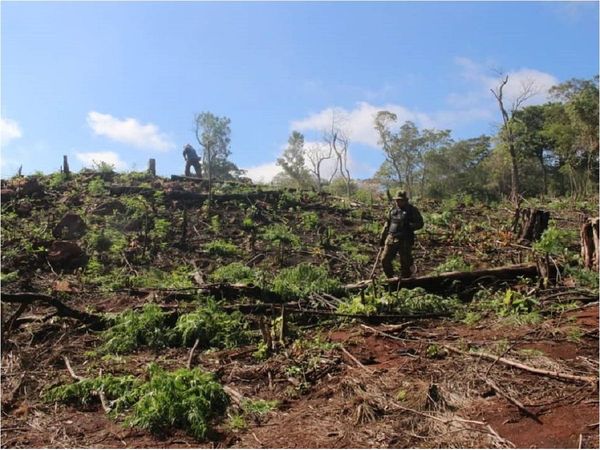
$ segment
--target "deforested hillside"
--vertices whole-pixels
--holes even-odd
[[[523,199],[517,210],[508,202],[482,203],[464,195],[441,201],[413,200],[422,212],[425,226],[416,233],[412,277],[386,279],[380,265],[380,234],[390,203],[383,193],[349,199],[330,194],[240,183],[216,183],[210,196],[203,181],[178,176],[171,180],[139,172],[121,173],[101,170],[2,179],[2,447],[530,447],[598,447],[598,316],[597,235],[597,199]]]

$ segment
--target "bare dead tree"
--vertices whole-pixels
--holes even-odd
[[[309,163],[309,172],[316,177],[318,193],[322,191],[323,181],[322,166],[324,162],[332,158],[332,148],[328,146],[326,147],[318,143],[316,143],[306,148],[305,155]]]
[[[336,160],[336,164],[334,172],[331,177],[331,179],[339,172],[346,185],[346,189],[347,197],[350,198],[351,192],[351,178],[348,166],[348,153],[349,139],[347,131],[343,128],[342,119],[339,113],[333,110],[331,118],[331,125],[324,133],[323,139],[326,143],[331,151],[335,156]]]
[[[511,160],[511,190],[510,197],[511,201],[517,203],[520,192],[519,172],[518,168],[515,130],[513,128],[513,119],[516,113],[522,106],[525,102],[537,93],[535,86],[533,81],[528,81],[522,84],[519,93],[508,109],[505,104],[504,89],[509,80],[509,76],[505,75],[501,80],[497,88],[491,90],[498,103],[503,120],[505,141],[508,147]]]

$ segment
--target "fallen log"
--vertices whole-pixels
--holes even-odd
[[[441,292],[446,291],[452,287],[454,283],[459,282],[462,284],[472,284],[479,281],[483,282],[487,280],[512,280],[519,276],[530,277],[538,277],[538,270],[535,263],[529,264],[522,264],[470,271],[460,271],[448,272],[437,275],[430,275],[412,278],[401,278],[397,277],[388,279],[384,283],[390,288],[398,289],[402,288],[406,288],[410,289],[420,287],[433,292]],[[373,284],[373,280],[363,280],[356,283],[344,285],[345,291],[356,291],[365,289]]]
[[[48,295],[28,292],[29,293],[2,293],[1,297],[1,301],[11,303],[30,304],[37,301],[43,304],[54,307],[56,310],[56,314],[62,317],[67,317],[75,319],[88,325],[97,326],[104,326],[105,319],[100,316],[81,311],[71,308],[55,298]]]

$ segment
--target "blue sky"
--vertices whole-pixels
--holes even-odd
[[[351,175],[360,178],[370,177],[384,159],[372,126],[373,115],[382,108],[398,113],[399,121],[412,120],[420,127],[452,129],[455,139],[493,133],[500,119],[489,89],[496,84],[496,68],[510,74],[509,94],[518,92],[522,82],[534,81],[540,93],[531,102],[545,102],[547,87],[573,77],[588,78],[598,73],[598,4],[594,2],[446,2],[338,3],[66,2],[29,3],[2,1],[1,7],[1,85],[2,177],[11,176],[22,163],[24,172],[57,170],[66,153],[74,170],[100,159],[115,163],[119,169],[145,169],[149,157],[156,158],[159,173],[166,175],[183,172],[182,145],[194,142],[193,114],[204,110],[232,118],[232,160],[256,179],[269,180],[278,170],[274,163],[293,128],[304,132],[309,145],[316,145],[333,114],[341,119],[350,136]]]

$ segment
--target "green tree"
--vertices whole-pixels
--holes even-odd
[[[392,127],[397,119],[397,115],[388,111],[379,111],[375,119],[375,128],[379,135],[379,142],[384,152],[386,159],[377,174],[382,178],[383,184],[393,184],[402,185],[410,195],[414,192],[418,181],[422,191],[427,177],[427,170],[425,156],[429,151],[434,151],[451,142],[449,129],[440,131],[431,129],[419,130],[413,122],[407,121],[400,128],[398,132],[392,131]]]
[[[489,175],[485,167],[482,163],[491,153],[490,136],[483,135],[476,138],[458,141],[449,145],[428,152],[425,156],[426,165],[428,169],[429,175],[425,191],[428,196],[435,198],[449,197],[461,193],[469,194],[478,197],[486,196],[485,186]]]
[[[575,195],[588,193],[592,184],[598,182],[598,166],[599,132],[598,118],[599,114],[599,90],[598,86],[599,78],[596,76],[590,80],[572,79],[553,87],[549,92],[564,105],[566,115],[570,122],[571,127],[569,153],[565,159],[565,171],[571,173],[572,185],[575,178],[583,176],[581,185],[576,187]],[[559,135],[563,140],[564,146],[566,137],[564,132]],[[563,147],[563,152],[567,149]]]
[[[277,159],[277,164],[282,167],[282,168],[287,175],[294,180],[298,188],[306,188],[310,183],[310,175],[305,165],[304,150],[304,136],[300,133],[294,130],[288,140],[288,146],[284,151],[281,157]]]

